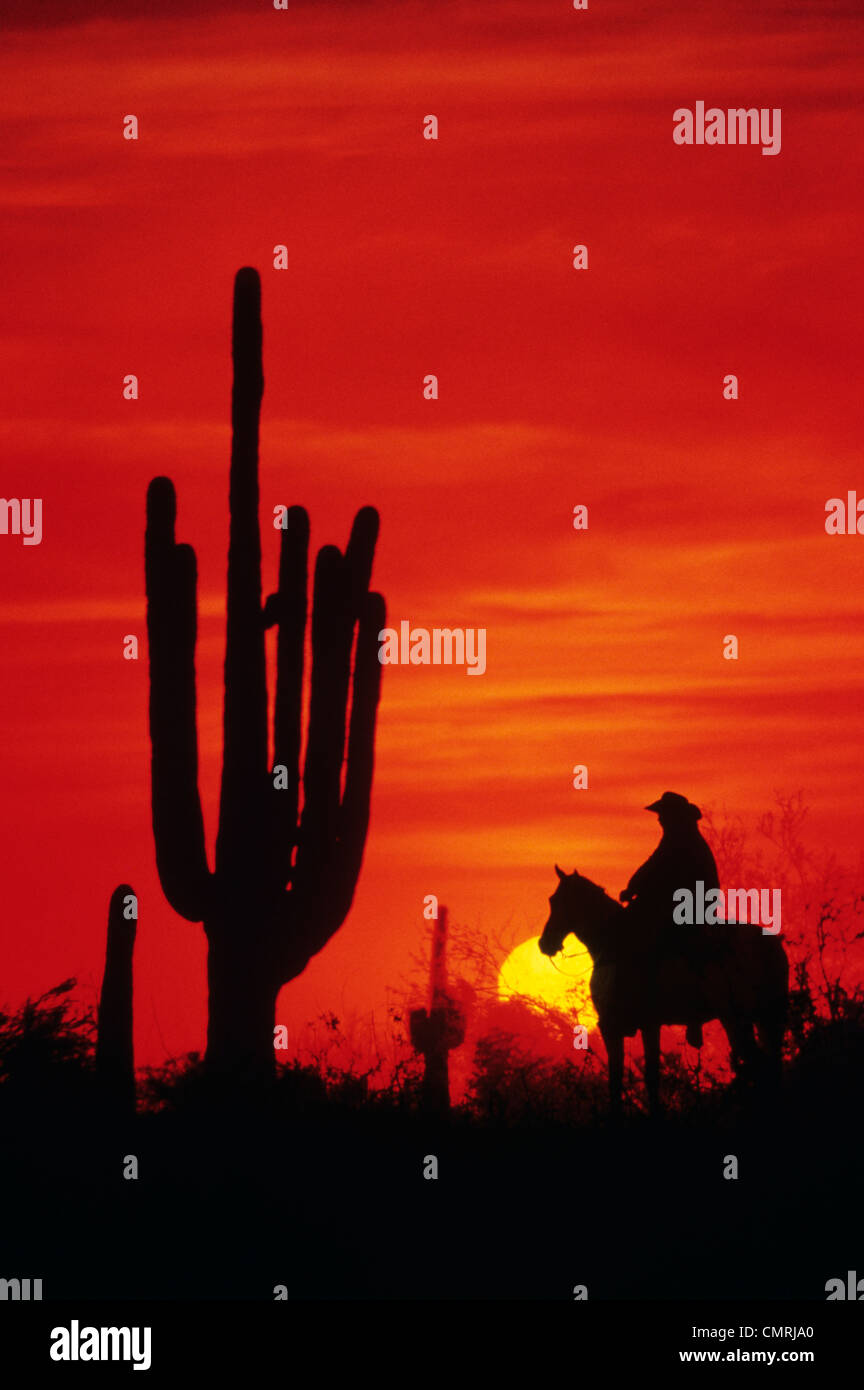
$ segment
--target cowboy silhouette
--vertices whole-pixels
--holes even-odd
[[[673,922],[673,894],[680,889],[688,889],[695,897],[697,881],[702,881],[705,892],[720,887],[717,868],[712,852],[698,829],[701,810],[678,793],[666,791],[659,799],[644,809],[657,813],[663,833],[657,849],[633,875],[620,897],[653,944],[649,951],[656,965],[673,956],[682,957],[698,975],[709,956],[711,941],[705,925],[679,925]],[[701,1045],[701,1025],[694,1019],[687,1026],[688,1042],[695,1046]]]

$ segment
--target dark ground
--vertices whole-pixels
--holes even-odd
[[[0,1143],[0,1179],[5,1197],[0,1252],[2,1274],[44,1279],[44,1298],[205,1299],[272,1299],[274,1285],[286,1284],[290,1299],[572,1299],[574,1285],[586,1284],[590,1299],[768,1298],[825,1300],[825,1281],[864,1264],[860,1103],[839,1111],[829,1090],[821,1096],[815,1088],[805,1109],[788,1096],[779,1111],[740,1110],[654,1122],[636,1114],[614,1129],[606,1122],[589,1126],[480,1127],[460,1117],[437,1126],[409,1114],[284,1098],[259,1110],[189,1107],[101,1129],[62,1113],[5,1128]],[[139,1158],[138,1180],[122,1178],[126,1154]],[[723,1179],[724,1157],[738,1157],[739,1179]],[[438,1157],[439,1179],[423,1178],[425,1155]]]

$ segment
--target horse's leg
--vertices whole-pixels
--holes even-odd
[[[759,1060],[759,1052],[754,1033],[752,1021],[735,1016],[720,1019],[729,1040],[736,1081],[743,1082],[747,1079],[747,1075]]]
[[[663,1112],[660,1097],[660,1024],[641,1028],[643,1044],[645,1081],[648,1099],[649,1112],[655,1116]]]
[[[782,1051],[786,1028],[785,1008],[782,1008],[757,1018],[756,1025],[759,1042],[764,1055],[767,1080],[772,1090],[779,1090],[782,1078]]]
[[[616,1115],[620,1112],[622,1096],[624,1051],[624,1043],[622,1034],[606,1030],[601,1027],[601,1034],[607,1051],[609,1082],[609,1095],[611,1110]]]

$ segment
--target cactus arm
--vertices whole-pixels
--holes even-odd
[[[302,896],[320,901],[323,893],[332,891],[331,873],[340,859],[339,842],[345,817],[341,801],[352,650],[355,630],[368,598],[367,592],[378,529],[378,514],[369,506],[357,513],[344,558],[334,546],[321,549],[316,566],[312,624],[313,662],[308,743],[303,782],[305,800],[299,844],[297,882]],[[368,664],[364,657],[362,667],[365,672]],[[355,691],[362,689],[355,680]]]
[[[375,548],[378,536],[380,522],[377,510],[369,505],[360,510],[355,518],[346,551],[346,559],[349,571],[352,599],[352,615],[355,620],[359,618],[361,607],[369,585]]]
[[[298,877],[296,890],[285,895],[285,909],[292,926],[286,937],[282,968],[285,983],[303,970],[311,957],[322,949],[340,927],[350,909],[363,858],[369,820],[374,759],[374,741],[381,682],[378,635],[387,620],[384,599],[376,593],[367,593],[362,604],[355,655],[345,788],[338,814],[338,833],[335,843],[329,847],[325,870],[313,881]],[[300,845],[300,856],[304,855],[306,840]]]
[[[304,796],[294,886],[304,908],[318,901],[325,887],[337,838],[342,766],[344,753],[351,650],[352,628],[345,558],[335,546],[324,546],[318,554],[315,570],[312,621],[312,665],[308,738],[303,780]]]
[[[351,696],[351,710],[343,794],[339,810],[337,842],[333,856],[321,918],[321,946],[327,941],[344,921],[352,902],[362,862],[369,820],[374,758],[374,741],[381,682],[378,633],[386,624],[386,609],[382,596],[368,592],[374,552],[379,530],[379,516],[373,507],[365,507],[357,514],[346,551],[352,622],[356,622],[356,638]]]
[[[152,820],[159,877],[170,905],[189,921],[202,921],[206,912],[210,877],[207,863],[203,819],[198,788],[195,661],[196,625],[196,563],[192,547],[175,544],[176,498],[171,480],[163,477],[154,479],[148,488],[145,557],[150,691],[149,712],[151,743]]]
[[[232,450],[230,472],[230,535],[228,564],[224,710],[223,717],[224,753],[217,846],[217,872],[226,871],[231,879],[261,872],[262,838],[268,752],[265,642],[261,600],[261,546],[258,517],[258,453],[259,417],[263,388],[260,282],[257,272],[246,267],[235,276],[233,324]]]
[[[331,884],[329,911],[331,925],[328,937],[343,922],[351,906],[362,862],[369,822],[374,763],[374,748],[382,669],[379,659],[379,632],[386,624],[386,609],[383,597],[375,592],[364,595],[358,628],[352,690],[352,702],[344,793],[340,813],[338,856]]]
[[[271,821],[274,834],[273,855],[280,887],[284,888],[291,875],[293,851],[297,843],[297,816],[299,803],[302,702],[305,633],[307,617],[307,578],[309,527],[308,515],[302,507],[290,507],[287,516],[287,528],[282,532],[278,592],[271,600],[275,620],[278,624],[276,685],[274,712],[274,764],[287,768],[288,785],[272,792],[273,816]]]

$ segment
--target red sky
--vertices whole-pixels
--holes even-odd
[[[139,1062],[202,1045],[205,1014],[204,932],[174,916],[158,889],[149,820],[143,581],[143,497],[150,477],[168,472],[179,490],[178,536],[198,551],[202,613],[198,653],[202,790],[212,846],[220,762],[232,274],[245,263],[262,270],[266,381],[260,461],[267,581],[273,585],[278,539],[266,522],[277,502],[309,507],[315,544],[345,541],[354,510],[372,501],[383,517],[375,579],[397,624],[487,627],[487,674],[421,667],[385,669],[371,831],[354,910],[340,933],[279,1001],[284,1022],[377,1009],[423,939],[422,896],[436,892],[459,921],[529,937],[542,926],[556,859],[618,890],[654,844],[657,823],[640,808],[670,787],[709,807],[758,814],[778,789],[806,791],[813,843],[850,859],[861,845],[863,538],[825,535],[825,500],[864,486],[860,462],[860,10],[851,4],[646,4],[615,0],[576,13],[565,0],[409,3],[177,4],[9,4],[0,67],[2,323],[2,496],[43,498],[43,544],[0,535],[3,1002],[16,1003],[74,973],[90,999],[98,992],[109,893],[127,878],[140,894],[136,1007]],[[672,112],[695,103],[782,108],[782,151],[673,145]],[[140,635],[141,661],[122,661],[123,634]],[[572,531],[573,504],[589,505],[589,532]],[[571,789],[573,764],[589,765],[589,791]],[[590,270],[572,270],[573,244],[589,245]],[[740,400],[722,400],[724,374],[740,376]],[[122,400],[123,376],[140,376],[140,400]],[[739,636],[740,660],[721,659],[724,634]],[[423,401],[425,374],[439,375],[440,400]],[[126,113],[140,119],[139,141],[121,139]],[[274,244],[288,245],[289,270],[272,269]],[[441,122],[437,143],[420,136],[428,113]]]

